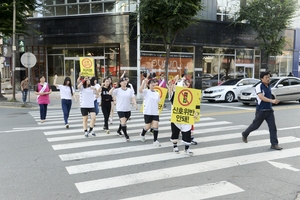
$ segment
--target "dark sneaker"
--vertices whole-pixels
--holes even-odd
[[[67,124],[66,123],[66,128],[69,129],[69,125]]]
[[[197,145],[198,143],[194,140],[192,140],[191,143],[193,145]]]
[[[271,145],[271,147],[269,148],[276,150],[282,150],[283,148],[278,146],[277,144],[275,145]]]
[[[121,137],[124,135],[120,132],[117,132],[117,134]]]
[[[248,143],[247,138],[248,137],[245,137],[242,133],[242,140],[244,143]]]

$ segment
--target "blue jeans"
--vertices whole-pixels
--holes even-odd
[[[242,133],[244,137],[248,137],[249,134],[260,127],[264,120],[266,121],[269,129],[270,135],[270,142],[273,146],[274,145],[278,144],[277,134],[277,130],[275,122],[274,112],[273,110],[269,110],[267,111],[256,111],[255,116],[255,118],[250,126]]]
[[[27,97],[28,89],[24,89],[22,92],[22,97],[23,103],[25,103],[27,99]]]
[[[94,101],[94,106],[96,115],[98,115],[99,111],[99,102],[98,104],[97,100]]]
[[[70,99],[62,99],[61,102],[63,114],[64,118],[65,124],[68,124],[68,120],[70,112],[70,111],[72,104],[72,100]]]
[[[46,119],[47,109],[48,104],[39,104],[40,108],[40,118],[41,120],[45,120]]]

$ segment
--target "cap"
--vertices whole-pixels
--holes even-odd
[[[126,81],[126,78],[122,78],[119,80],[119,84],[124,81]]]

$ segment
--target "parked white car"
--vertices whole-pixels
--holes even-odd
[[[296,77],[271,77],[270,83],[272,95],[272,98],[275,99],[275,98],[281,101],[299,101],[300,103],[300,79]],[[238,96],[238,100],[244,104],[244,105],[255,104],[256,104],[256,95],[255,88],[255,84],[254,87],[243,90],[242,90]]]
[[[250,88],[260,80],[258,79],[249,78],[246,78],[242,79],[230,79],[218,86],[208,88],[203,91],[202,98],[203,100],[207,100],[210,102],[219,101],[232,102],[238,99],[238,95],[242,90]]]

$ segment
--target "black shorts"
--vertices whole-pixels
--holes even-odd
[[[129,119],[131,115],[131,111],[124,112],[120,111],[116,112],[118,113],[119,118],[125,118]]]
[[[81,110],[82,116],[86,116],[90,113],[95,112],[95,109],[93,108],[81,108]]]
[[[145,124],[148,124],[152,122],[153,121],[159,121],[159,116],[157,115],[144,115],[144,118]]]

